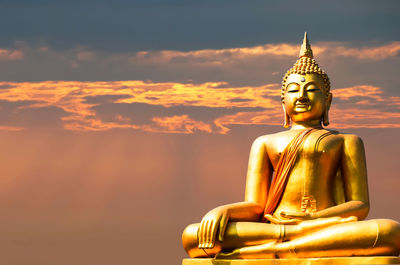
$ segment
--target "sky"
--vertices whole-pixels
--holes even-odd
[[[398,151],[400,147],[400,96],[397,79],[400,67],[399,1],[243,1],[141,0],[129,1],[1,0],[0,5],[0,151],[2,174],[0,181],[1,240],[2,258],[8,265],[131,264],[179,264],[186,255],[180,243],[180,236],[186,225],[200,221],[207,211],[219,205],[243,200],[247,160],[251,144],[257,136],[283,131],[283,116],[280,98],[282,77],[297,59],[304,32],[308,33],[315,59],[331,80],[333,97],[328,128],[358,135],[363,139],[366,149],[371,207],[369,218],[389,218],[400,221],[398,186]]]

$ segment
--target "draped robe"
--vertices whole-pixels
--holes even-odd
[[[264,216],[267,214],[273,214],[279,204],[285,189],[289,176],[297,158],[299,152],[303,144],[306,139],[315,129],[311,128],[303,131],[296,135],[287,146],[282,153],[278,162],[275,172],[268,194],[267,201],[264,211]],[[265,217],[263,220],[265,221]]]

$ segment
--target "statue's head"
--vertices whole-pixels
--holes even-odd
[[[284,127],[289,127],[289,121],[290,119],[295,122],[319,120],[326,126],[329,124],[328,113],[333,95],[330,92],[330,82],[326,73],[321,69],[313,58],[312,51],[305,32],[304,40],[300,52],[299,58],[290,70],[288,70],[283,79],[282,86],[282,92],[281,96],[283,108],[285,113],[285,122]]]

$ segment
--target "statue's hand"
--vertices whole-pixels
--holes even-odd
[[[290,218],[290,220],[299,220],[303,221],[317,219],[322,218],[317,216],[317,212],[306,213],[302,212],[281,212],[280,214],[281,216],[286,218]],[[336,219],[340,222],[344,223],[347,222],[351,222],[358,221],[358,218],[355,216],[343,217],[335,216],[333,217],[324,217],[327,218],[332,218]]]
[[[300,219],[301,221],[314,219],[315,218],[313,213],[299,212],[286,212],[282,211],[280,214],[282,217],[292,219]]]
[[[223,241],[224,235],[229,218],[229,210],[225,207],[217,207],[206,214],[202,220],[199,227],[198,234],[198,248],[204,249],[213,248],[215,244],[216,234],[218,230],[218,237],[219,241]]]
[[[269,221],[274,224],[284,224],[289,225],[301,223],[304,220],[300,219],[289,219],[285,220],[279,219],[270,214],[266,214],[264,217]]]

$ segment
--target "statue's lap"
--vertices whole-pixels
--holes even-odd
[[[333,265],[341,265],[372,264],[400,264],[400,258],[391,256],[368,256],[366,257],[346,257],[324,258],[313,258],[279,259],[234,259],[230,260],[205,258],[183,259],[182,265],[295,265],[324,265],[328,264]]]

